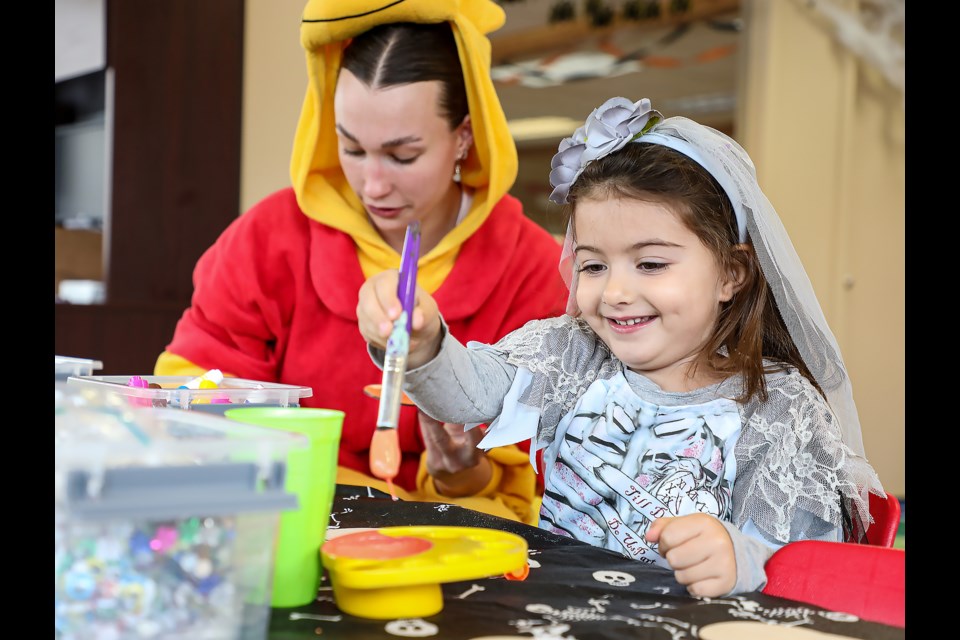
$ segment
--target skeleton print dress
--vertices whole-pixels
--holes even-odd
[[[768,402],[736,403],[742,385],[739,376],[690,392],[665,392],[649,379],[626,368],[582,320],[566,316],[530,322],[492,346],[475,343],[461,345],[447,333],[438,356],[431,362],[407,373],[405,390],[425,412],[443,421],[490,425],[479,446],[484,449],[531,439],[531,463],[542,449],[544,491],[539,527],[653,564],[668,566],[653,544],[644,541],[644,534],[655,518],[708,512],[774,549],[792,540],[819,538],[837,540],[858,538],[868,524],[867,491],[883,492],[872,466],[843,444],[829,407],[813,386],[795,369],[767,375]]]

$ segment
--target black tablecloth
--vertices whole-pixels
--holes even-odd
[[[758,593],[713,599],[692,598],[667,570],[643,565],[614,552],[568,539],[530,526],[447,504],[395,501],[374,489],[339,485],[331,513],[330,528],[359,528],[416,525],[486,527],[512,532],[527,539],[531,571],[523,582],[497,577],[443,584],[444,608],[440,613],[420,620],[371,620],[344,614],[336,608],[328,579],[324,574],[317,601],[303,607],[272,610],[268,640],[342,639],[359,640],[409,637],[466,640],[510,637],[561,640],[590,640],[630,638],[676,640],[697,639],[708,625],[734,620],[793,626],[848,637],[880,640],[905,638],[903,629],[857,619],[852,616]]]

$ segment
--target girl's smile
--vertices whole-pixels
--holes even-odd
[[[628,333],[639,330],[650,325],[655,320],[656,316],[641,316],[643,317],[623,318],[618,318],[608,317],[607,319],[610,324],[613,331],[620,333]]]

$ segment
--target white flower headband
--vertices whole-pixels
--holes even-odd
[[[615,97],[608,100],[590,114],[584,125],[576,130],[571,137],[562,140],[557,153],[551,161],[550,183],[554,188],[548,199],[558,204],[566,204],[570,187],[589,163],[618,150],[645,133],[664,118],[661,113],[651,108],[651,101],[645,98],[634,103],[624,97]]]
[[[636,141],[666,146],[688,157],[705,169],[715,178],[727,195],[733,207],[738,227],[738,241],[742,243],[747,239],[746,212],[743,205],[742,190],[732,178],[730,168],[723,157],[692,143],[683,135],[678,135],[674,129],[688,122],[699,132],[714,134],[732,151],[743,152],[733,154],[741,161],[747,163],[747,171],[754,182],[756,178],[752,163],[744,151],[725,135],[710,128],[679,117],[664,119],[659,111],[652,109],[650,100],[645,98],[634,103],[622,96],[609,99],[591,113],[582,127],[578,128],[570,138],[563,139],[551,162],[550,182],[554,189],[548,198],[558,204],[567,203],[570,188],[589,163],[621,149],[629,143]],[[727,145],[728,141],[738,148]]]

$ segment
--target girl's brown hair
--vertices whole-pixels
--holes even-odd
[[[640,142],[627,144],[623,149],[590,163],[572,185],[568,197],[572,204],[571,215],[575,216],[577,200],[623,198],[660,203],[670,207],[713,254],[721,271],[740,281],[741,286],[729,301],[722,303],[717,325],[694,364],[721,374],[742,374],[744,382],[743,394],[736,400],[743,402],[756,395],[763,401],[768,400],[764,374],[781,370],[787,365],[795,367],[823,394],[801,357],[779,313],[772,293],[751,243],[739,244],[736,219],[730,200],[715,179],[699,164],[677,151],[661,145]],[[764,357],[774,362],[774,366],[764,366]]]

